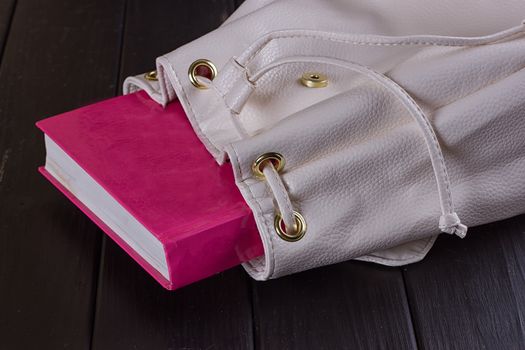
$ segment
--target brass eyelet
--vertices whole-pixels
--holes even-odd
[[[154,70],[149,72],[143,75],[146,80],[152,81],[156,81],[158,80],[157,76],[157,72],[158,71]]]
[[[198,59],[191,64],[188,70],[189,79],[193,86],[199,89],[208,89],[208,86],[200,82],[198,79],[197,69],[200,67],[206,67],[210,72],[210,80],[212,80],[216,77],[217,73],[217,69],[213,63],[209,60],[205,59]]]
[[[303,74],[300,80],[302,84],[303,85],[310,88],[322,88],[327,86],[328,85],[328,81],[327,77],[323,74],[315,72],[308,72]]]
[[[255,177],[259,179],[264,179],[265,177],[263,171],[264,166],[266,162],[272,162],[277,172],[281,172],[285,165],[285,161],[284,157],[280,153],[274,152],[270,152],[261,155],[253,162],[252,167],[252,171]]]
[[[303,216],[299,212],[294,211],[295,227],[293,232],[287,232],[281,215],[280,213],[276,213],[274,221],[274,226],[277,233],[280,238],[286,241],[290,242],[294,242],[299,240],[304,237],[307,227],[306,222]]]

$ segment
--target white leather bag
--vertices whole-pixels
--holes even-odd
[[[255,216],[265,250],[265,256],[244,265],[251,276],[263,280],[354,258],[394,266],[419,261],[426,255],[440,231],[464,237],[468,227],[506,218],[525,212],[525,44],[525,1],[425,0],[349,0],[345,1],[295,0],[264,1],[248,0],[218,29],[157,59],[157,73],[127,78],[124,87],[125,94],[142,88],[163,106],[178,97],[199,137],[219,163],[232,162],[237,184]]]

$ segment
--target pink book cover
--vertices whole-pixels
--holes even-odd
[[[169,278],[160,273],[97,216],[43,166],[38,170],[85,213],[108,235],[160,283],[167,289],[176,289],[220,272],[263,254],[263,249],[252,214],[235,184],[231,167],[217,165],[195,134],[180,104],[176,101],[163,108],[153,101],[142,92],[114,98],[40,121],[36,125],[130,214],[162,243],[168,269]]]

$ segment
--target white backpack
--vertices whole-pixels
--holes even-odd
[[[286,0],[270,1],[248,0],[218,29],[157,59],[157,71],[128,78],[124,86],[125,94],[144,88],[155,101],[164,105],[178,97],[199,137],[220,164],[231,161],[238,187],[254,213],[266,254],[244,265],[249,274],[260,281],[350,259],[357,259],[395,266],[419,261],[426,255],[440,232],[465,237],[468,227],[503,219],[525,212],[525,24],[525,2],[508,0],[495,2],[414,0],[399,2],[383,0]]]

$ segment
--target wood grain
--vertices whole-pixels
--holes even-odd
[[[0,349],[68,348],[79,349],[88,348],[91,334],[94,293],[100,246],[100,234],[93,224],[37,173],[37,166],[44,164],[45,154],[42,135],[33,124],[38,120],[114,94],[117,73],[115,62],[118,56],[121,25],[124,7],[122,1],[64,1],[56,0],[38,1],[20,0],[17,4],[0,69],[0,308]]]
[[[2,57],[3,51],[9,30],[11,22],[15,7],[15,0],[4,0],[0,2],[0,58]],[[1,63],[1,58],[0,61]]]
[[[317,269],[267,282],[253,282],[255,328],[257,349],[415,349],[416,345],[401,272],[398,268],[389,268],[373,264],[353,261]]]
[[[125,77],[155,69],[155,59],[205,34],[221,25],[235,9],[233,1],[227,0],[212,1],[207,0],[177,1],[171,1],[155,0],[151,1],[129,0],[127,7],[126,26],[122,56],[122,67],[121,82]]]
[[[219,26],[242,0],[195,1],[85,0],[70,1],[2,0],[0,8],[0,349],[68,348],[77,349],[362,349],[525,349],[525,215],[472,229],[465,240],[443,235],[424,261],[402,268],[390,268],[359,262],[346,262],[267,282],[250,281],[240,267],[174,292],[165,291],[112,241],[106,239],[94,225],[35,171],[45,158],[42,134],[33,126],[37,120],[112,96],[119,92],[123,77],[153,69],[155,58]]]
[[[438,239],[434,248],[422,262],[407,266],[404,270],[412,314],[415,321],[418,343],[422,349],[523,349],[525,345],[524,337],[525,283],[525,215],[508,220],[470,229],[468,237],[462,240],[454,237],[443,235]]]
[[[113,242],[107,239],[103,255],[93,341],[93,349],[250,349],[253,345],[251,308],[248,279],[240,267],[174,292],[165,291]],[[152,3],[141,1],[129,1],[128,6],[122,58],[121,82],[125,76],[140,73],[152,69],[157,56],[168,52],[202,35],[220,25],[234,8],[232,1],[196,1],[192,2],[156,1]],[[195,20],[198,13],[198,26]]]
[[[236,349],[243,350],[252,348],[253,341],[252,336],[251,311],[247,280],[240,269],[233,269],[176,291],[166,291],[157,283],[120,248],[107,239],[104,254],[103,267],[97,303],[95,330],[93,338],[93,349]]]

